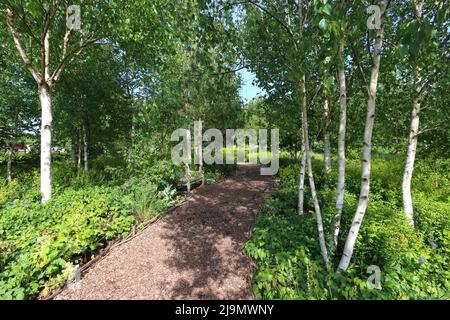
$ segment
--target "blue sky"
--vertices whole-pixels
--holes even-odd
[[[244,101],[245,102],[247,102],[260,93],[262,93],[262,89],[257,86],[253,85],[252,82],[255,78],[256,76],[245,68],[239,71],[242,77],[243,83],[243,84],[240,90],[240,94]]]

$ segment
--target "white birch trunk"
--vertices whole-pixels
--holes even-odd
[[[41,48],[40,55],[41,74],[38,73],[33,63],[33,59],[28,57],[26,52],[20,40],[20,34],[14,24],[13,19],[14,11],[9,8],[7,16],[4,20],[13,38],[15,45],[22,60],[36,82],[38,86],[38,89],[42,115],[41,122],[41,149],[40,168],[41,172],[40,187],[42,195],[42,202],[48,201],[51,197],[52,189],[51,182],[51,137],[52,115],[51,86],[58,80],[63,69],[69,57],[67,49],[70,38],[70,30],[66,29],[62,47],[63,47],[63,55],[58,66],[52,74],[50,71],[50,33],[51,27],[58,10],[59,5],[53,2],[52,10],[49,9],[43,22],[42,34],[43,40],[40,44]],[[79,47],[73,52],[80,53],[84,47],[96,41],[85,43],[81,41]]]
[[[411,183],[414,166],[416,152],[418,140],[419,124],[419,115],[421,104],[420,106],[419,97],[416,97],[413,102],[412,106],[411,117],[410,131],[409,136],[409,141],[404,171],[402,185],[402,190],[404,211],[410,225],[414,227],[413,212],[413,208],[411,190]]]
[[[306,166],[306,157],[305,140],[305,136],[304,132],[302,127],[302,153],[299,183],[299,190],[298,213],[303,216],[304,213],[304,185]],[[303,31],[303,0],[298,0],[298,10],[299,30],[299,34],[301,38]],[[303,112],[306,107],[306,80],[303,74],[301,85],[301,93],[303,94],[302,101],[302,126],[305,120],[303,117]]]
[[[191,189],[191,183],[190,164],[191,157],[190,155],[191,149],[190,140],[191,142],[191,137],[190,130],[187,130],[186,135],[186,142],[188,145],[186,148],[186,149],[189,153],[188,155],[184,155],[186,156],[185,163],[185,177],[187,185],[187,193],[190,193]]]
[[[331,161],[330,142],[329,123],[330,119],[330,115],[329,102],[328,97],[325,97],[324,106],[324,117],[325,121],[324,136],[324,169],[326,174],[329,174],[331,170]]]
[[[185,175],[187,186],[187,193],[190,193],[191,189],[191,182],[190,167],[188,163],[185,163]]]
[[[47,84],[41,84],[39,87],[39,95],[42,115],[41,120],[41,144],[40,167],[40,175],[41,179],[40,183],[40,187],[42,195],[42,203],[50,200],[52,192],[51,165],[51,139],[52,117],[51,92]]]
[[[317,196],[313,174],[311,156],[310,148],[309,144],[308,121],[307,115],[306,94],[306,78],[303,74],[301,84],[301,90],[303,98],[302,115],[303,134],[305,153],[306,160],[308,168],[308,175],[311,193],[313,200],[319,237],[319,243],[321,251],[322,256],[324,260],[326,266],[328,269],[328,251],[326,245],[323,225],[320,207]]]
[[[12,147],[10,146],[8,151],[7,152],[8,157],[7,162],[7,180],[9,184],[12,183],[12,156],[13,150],[12,152]]]
[[[87,135],[86,130],[84,130],[83,140],[84,146],[84,170],[87,171],[89,170],[89,151]]]
[[[298,208],[298,214],[303,216],[304,212],[304,183],[305,177],[306,159],[304,143],[304,136],[302,132],[302,148],[301,153],[302,151],[301,162],[300,172],[299,181],[299,187]]]
[[[420,68],[416,66],[415,75],[415,86],[416,96],[413,101],[411,112],[411,119],[407,153],[403,177],[402,184],[402,194],[404,211],[408,221],[411,226],[414,226],[414,219],[412,198],[411,189],[411,184],[417,146],[418,142],[418,138],[420,121],[419,115],[421,106],[420,102],[421,86]],[[422,15],[423,1],[414,3],[414,7],[416,19],[421,20]]]
[[[346,120],[347,95],[346,84],[346,80],[344,66],[344,42],[341,38],[339,45],[339,60],[338,75],[340,94],[339,98],[340,106],[339,135],[338,133],[338,179],[336,205],[336,214],[333,220],[332,239],[331,247],[333,251],[336,249],[338,243],[338,239],[340,231],[340,224],[344,202],[345,186],[345,166],[346,162],[345,153]]]
[[[202,140],[203,142],[202,129],[203,131],[202,124],[202,120],[198,120],[195,125],[194,131],[195,137],[194,142],[195,140],[195,151],[196,163],[198,163],[199,167],[199,173],[201,177],[202,185],[204,184],[204,179],[203,158],[203,151],[202,147],[203,145]]]
[[[81,168],[82,156],[82,139],[80,138],[78,138],[78,147],[77,162],[77,166],[79,170]]]
[[[377,31],[375,43],[375,49],[371,71],[370,83],[368,91],[368,97],[366,121],[364,135],[362,164],[361,187],[358,206],[348,235],[346,241],[341,259],[337,270],[345,270],[348,268],[353,252],[356,241],[368,204],[368,200],[370,185],[371,159],[371,147],[375,113],[376,97],[383,39],[383,27],[381,26]],[[383,18],[386,5],[385,1],[380,1],[380,6],[382,18]]]

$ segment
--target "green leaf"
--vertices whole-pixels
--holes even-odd
[[[319,28],[323,30],[326,30],[328,26],[327,20],[324,18],[320,20],[319,24]]]

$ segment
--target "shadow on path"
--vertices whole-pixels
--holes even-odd
[[[90,269],[80,282],[79,289],[66,289],[56,299],[252,299],[248,276],[252,269],[252,263],[249,257],[243,253],[242,248],[250,235],[250,231],[266,196],[276,188],[273,177],[260,175],[258,166],[241,164],[235,174],[214,185],[203,186],[193,191],[185,202],[171,213],[145,230],[135,239],[112,250],[110,254]]]

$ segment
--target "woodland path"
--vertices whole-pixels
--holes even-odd
[[[112,249],[107,256],[88,269],[76,287],[64,290],[54,299],[251,299],[252,295],[249,280],[249,276],[253,269],[252,261],[243,251],[243,247],[250,235],[257,214],[261,209],[265,197],[277,188],[273,176],[261,176],[258,165],[239,165],[237,171],[231,176],[225,178],[216,184],[202,186],[194,190],[186,199],[184,203],[158,221],[148,227],[132,240]]]

